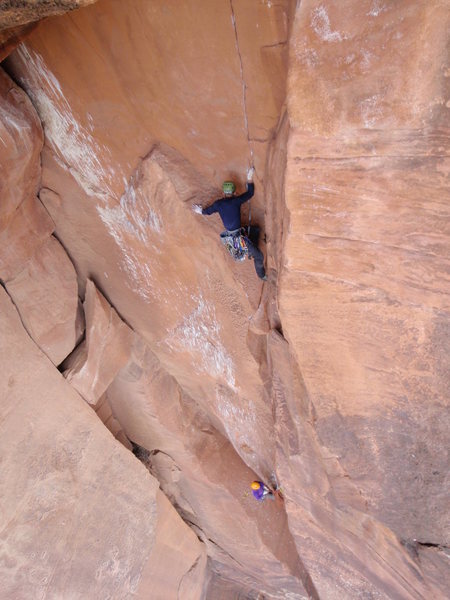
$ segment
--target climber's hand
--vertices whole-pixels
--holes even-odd
[[[249,167],[247,171],[247,182],[252,182],[253,180],[254,173],[255,171],[254,167]]]
[[[200,214],[202,214],[202,206],[198,204],[194,204],[192,207],[192,209],[195,213]]]

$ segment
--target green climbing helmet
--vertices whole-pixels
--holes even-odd
[[[234,183],[231,181],[225,181],[222,186],[223,191],[225,195],[230,195],[234,193],[236,188],[235,187]]]

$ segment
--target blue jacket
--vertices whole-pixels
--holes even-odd
[[[218,212],[225,228],[229,231],[233,231],[241,228],[240,209],[241,205],[250,199],[254,194],[254,183],[247,183],[247,191],[239,196],[226,197],[216,200],[212,205],[207,208],[202,210],[202,214],[209,215]]]

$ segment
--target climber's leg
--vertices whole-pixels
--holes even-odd
[[[260,279],[265,279],[264,257],[263,253],[255,246],[249,238],[246,238],[246,241],[248,249],[248,256],[254,259],[255,269],[257,274]]]

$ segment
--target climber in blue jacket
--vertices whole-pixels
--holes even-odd
[[[254,187],[253,180],[254,168],[252,167],[247,170],[247,188],[245,193],[235,197],[235,186],[233,182],[229,181],[224,182],[222,188],[224,193],[224,197],[215,201],[215,202],[204,210],[201,205],[195,204],[192,208],[197,214],[210,215],[218,212],[226,230],[221,236],[243,237],[244,245],[247,249],[248,257],[254,259],[256,273],[260,279],[267,280],[267,277],[265,273],[263,253],[257,248],[257,238],[259,234],[259,228],[254,226],[251,228],[253,240],[242,234],[240,209],[241,205],[249,200],[254,194]]]

